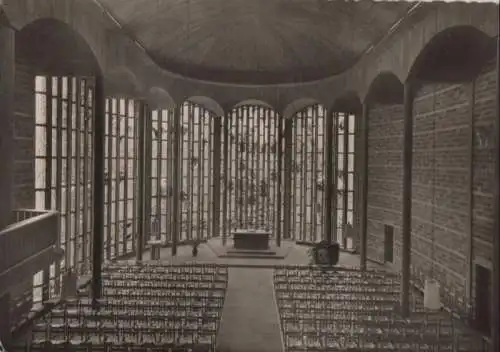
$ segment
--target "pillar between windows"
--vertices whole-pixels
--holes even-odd
[[[13,133],[14,111],[13,105],[14,93],[15,61],[15,30],[9,26],[5,19],[0,19],[0,117],[1,121],[0,136],[0,163],[2,170],[0,173],[0,230],[10,224],[13,206],[12,201],[12,193],[13,173],[14,173],[12,152],[14,145]]]
[[[324,238],[328,243],[332,243],[333,217],[334,216],[332,211],[333,207],[334,187],[334,169],[336,152],[334,149],[334,118],[333,109],[328,109],[326,113],[325,130],[326,149],[325,154],[326,166],[325,164],[326,172],[325,178],[324,207]]]
[[[361,202],[360,207],[360,227],[359,231],[360,245],[360,266],[361,270],[367,270],[367,222],[368,218],[367,214],[368,202],[368,155],[369,151],[368,147],[369,127],[368,121],[369,117],[369,104],[365,101],[362,107],[362,116],[360,125],[361,139],[361,156],[360,154],[361,164],[360,176],[361,180],[360,185],[361,185],[360,190],[361,194],[360,198]]]
[[[13,206],[12,202],[13,164],[12,151],[14,147],[13,131],[14,113],[13,109],[15,66],[15,31],[8,24],[6,19],[0,17],[0,163],[1,167],[0,178],[0,231],[11,223]],[[0,299],[0,339],[7,345],[10,341],[10,329],[11,325],[9,316],[11,299],[9,293],[5,293]]]
[[[172,200],[170,209],[171,213],[171,225],[170,227],[172,243],[171,252],[172,256],[176,256],[178,240],[180,232],[181,218],[181,203],[182,181],[181,169],[182,157],[181,153],[182,133],[182,127],[181,122],[182,114],[182,105],[178,105],[174,109],[172,116],[173,121],[172,122],[173,131],[172,142],[173,143],[172,150]]]
[[[221,154],[222,132],[222,117],[214,117],[213,121],[214,125],[213,144],[214,147],[213,152],[213,192],[212,215],[213,213],[212,224],[212,233],[210,237],[216,237],[220,236],[220,206],[221,170]]]
[[[404,85],[404,135],[403,158],[403,174],[402,215],[402,246],[401,281],[401,314],[405,317],[410,316],[410,286],[411,246],[411,227],[412,205],[412,170],[413,148],[413,116],[414,82],[409,78]]]
[[[493,249],[492,291],[491,297],[492,311],[493,312],[492,317],[491,332],[492,338],[492,351],[500,351],[500,345],[500,278],[499,280],[500,272],[500,228],[499,217],[498,215],[500,211],[500,183],[499,185],[500,177],[500,109],[499,105],[500,97],[500,80],[498,78],[500,67],[500,42],[497,36],[497,59],[496,72],[497,82],[496,89],[497,93],[496,114],[494,134],[495,146],[495,170],[494,193],[494,214],[497,214],[494,218]]]
[[[93,154],[94,166],[93,170],[94,176],[93,217],[93,223],[92,268],[92,297],[94,302],[102,296],[102,273],[104,230],[105,173],[105,113],[106,100],[104,90],[104,77],[99,73],[95,78],[94,99],[94,127]]]
[[[222,243],[224,247],[227,243],[227,236],[229,219],[228,208],[229,195],[228,192],[228,182],[231,176],[231,173],[229,169],[229,135],[230,123],[229,114],[226,114],[223,120],[224,146],[223,144],[224,164],[224,180],[221,180],[224,182],[223,197],[223,211],[222,209],[223,217],[223,224]]]
[[[145,241],[147,235],[149,237],[150,226],[151,202],[151,157],[152,143],[151,139],[152,134],[151,111],[145,101],[138,99],[138,167],[138,189],[137,200],[138,204],[136,244],[136,261],[141,262],[143,259],[143,254],[145,246]]]
[[[283,165],[283,141],[284,143],[283,125],[284,125],[282,116],[278,116],[277,121],[276,141],[277,157],[278,161],[277,170],[276,200],[276,224],[275,228],[276,234],[276,244],[279,248],[281,246],[281,242],[282,230],[281,226],[282,224],[281,220],[282,208],[282,190],[283,181],[282,177],[283,173],[282,171]]]
[[[284,184],[283,195],[284,199],[283,200],[283,239],[289,239],[293,238],[291,235],[291,216],[292,200],[291,196],[292,190],[292,167],[293,145],[293,118],[289,118],[284,121],[284,163],[283,167],[284,171],[283,180]]]

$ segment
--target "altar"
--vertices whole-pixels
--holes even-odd
[[[271,232],[263,230],[249,229],[238,229],[232,233],[234,244],[234,249],[253,250],[265,250],[269,249],[269,239],[272,234]]]

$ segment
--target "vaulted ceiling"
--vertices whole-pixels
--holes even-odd
[[[383,38],[386,33],[406,14],[412,5],[408,2],[386,2],[327,0],[98,0],[101,4],[121,26],[126,33],[141,44],[158,65],[170,71],[194,78],[219,82],[253,84],[267,84],[311,81],[342,72],[354,65],[364,52]]]

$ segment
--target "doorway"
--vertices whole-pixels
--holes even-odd
[[[394,227],[390,225],[384,225],[384,262],[389,263],[393,263],[394,257]]]
[[[491,316],[490,312],[491,306],[491,273],[489,269],[481,265],[476,264],[475,269],[476,273],[475,278],[475,323],[476,329],[480,331],[483,334],[489,336],[491,331]]]

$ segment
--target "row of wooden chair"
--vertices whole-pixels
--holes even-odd
[[[102,298],[97,301],[93,301],[86,290],[80,291],[77,297],[66,299],[49,313],[37,320],[33,327],[31,342],[24,347],[34,351],[141,351],[214,351],[227,285],[227,267],[212,265],[193,265],[179,266],[155,264],[139,265],[130,265],[122,263],[106,264],[103,273]]]
[[[411,317],[405,320],[399,313],[399,281],[397,275],[386,273],[382,271],[362,271],[349,268],[328,269],[311,267],[294,267],[288,271],[284,268],[278,268],[273,274],[282,330],[286,351],[390,351],[457,351],[482,352],[483,348],[479,338],[450,316],[439,313],[424,312],[421,298],[415,297]]]

